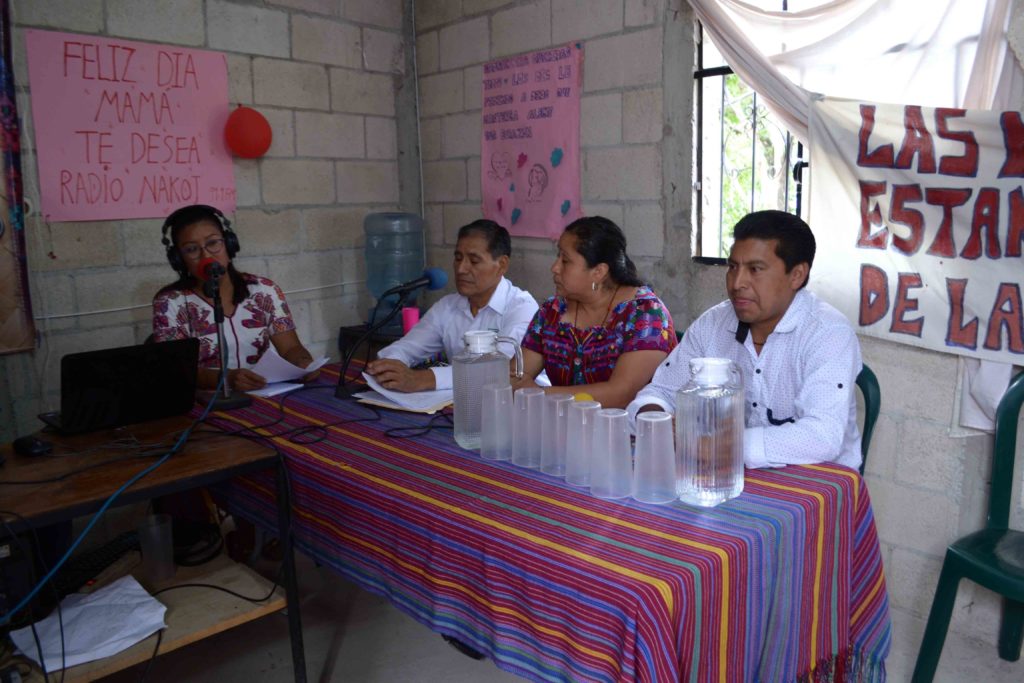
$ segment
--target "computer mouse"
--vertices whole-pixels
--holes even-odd
[[[53,448],[52,442],[40,439],[34,436],[24,436],[14,440],[12,444],[14,452],[21,455],[32,456],[46,455],[52,452]]]

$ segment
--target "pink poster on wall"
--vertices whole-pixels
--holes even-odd
[[[580,95],[582,84],[583,49],[579,43],[558,47],[492,61],[484,65],[482,88],[482,130],[481,185],[484,216],[507,227],[512,235],[557,239],[566,224],[580,217],[580,154],[579,147]]]
[[[96,36],[29,30],[26,34],[31,101],[37,151],[42,214],[50,221],[99,220],[165,216],[184,204],[209,203],[228,213],[235,209],[236,200],[232,161],[222,135],[228,115],[226,58],[218,53]]]

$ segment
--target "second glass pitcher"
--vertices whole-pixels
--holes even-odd
[[[740,371],[731,360],[723,358],[695,358],[690,361],[692,379],[676,394],[676,441],[678,481],[677,492],[682,502],[703,507],[715,506],[740,494],[744,486],[743,449],[745,395]]]

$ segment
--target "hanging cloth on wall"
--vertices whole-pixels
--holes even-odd
[[[0,354],[31,350],[34,345],[35,333],[30,302],[24,233],[24,222],[20,151],[20,132],[12,64],[10,0],[0,0],[0,155],[2,159],[0,170],[0,259]]]

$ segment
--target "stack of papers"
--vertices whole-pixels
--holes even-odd
[[[266,397],[272,396],[296,389],[301,385],[293,381],[317,370],[328,362],[328,357],[323,357],[315,361],[306,368],[301,368],[282,358],[271,345],[251,370],[266,379],[267,383],[263,388],[246,392],[251,395]]]
[[[102,658],[121,652],[166,626],[164,619],[166,607],[149,595],[133,577],[128,575],[90,594],[71,594],[61,602],[63,634],[56,611],[35,625],[45,662],[45,671],[60,671],[62,662],[68,667]],[[11,639],[23,654],[39,664],[35,638],[30,627],[10,632]]]
[[[363,372],[362,376],[372,391],[358,393],[353,395],[361,402],[398,410],[426,413],[434,413],[452,403],[453,393],[451,389],[406,393],[393,391],[385,389],[371,376]]]

